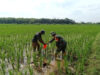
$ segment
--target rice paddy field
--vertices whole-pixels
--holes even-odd
[[[14,24],[0,24],[0,75],[86,75],[86,70],[89,63],[88,60],[93,52],[91,52],[97,48],[92,47],[98,45],[93,43],[96,41],[97,36],[100,36],[100,26],[98,25],[77,25],[40,25]],[[46,43],[53,38],[50,36],[50,32],[54,31],[55,32],[59,35],[63,37],[67,42],[67,46],[66,50],[67,54],[63,60],[57,60],[51,68],[50,65],[49,65],[44,68],[43,67],[43,61],[45,60],[49,63],[47,64],[53,63],[54,56],[53,55],[55,54],[56,48],[55,42],[52,43],[47,45],[47,47],[44,51],[43,46],[40,42],[42,52],[40,56],[38,54],[38,50],[37,52],[33,52],[32,43],[32,39],[35,33],[41,31],[42,29],[46,31],[45,35],[42,36],[43,39]],[[61,58],[61,52],[58,57],[59,58]],[[100,42],[97,44],[100,45]],[[100,50],[100,47],[97,49]],[[54,69],[55,67],[56,65],[56,69]],[[51,71],[52,70],[54,71]]]

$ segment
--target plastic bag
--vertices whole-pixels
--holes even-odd
[[[43,44],[43,49],[46,49],[47,48],[47,44],[45,44],[44,46]]]

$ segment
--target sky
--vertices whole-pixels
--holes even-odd
[[[0,17],[8,17],[23,18],[57,18],[61,19],[68,18],[76,21],[77,22],[100,22],[100,0],[0,0]]]

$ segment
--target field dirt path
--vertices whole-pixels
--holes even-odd
[[[90,56],[88,62],[89,60],[89,65],[87,67],[86,71],[86,75],[100,75],[100,33],[98,34],[97,35],[94,42],[93,41],[92,50],[92,54]]]

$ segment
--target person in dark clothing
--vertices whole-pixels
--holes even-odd
[[[43,44],[44,45],[45,45],[44,41],[42,39],[42,35],[46,34],[45,33],[45,31],[43,30],[35,34],[32,40],[32,45],[34,49],[35,52],[37,48],[38,52],[40,48],[40,46],[39,42]]]
[[[66,54],[66,50],[67,42],[60,36],[55,34],[57,33],[53,32],[51,34],[53,38],[51,38],[53,39],[48,42],[51,43],[55,40],[56,41],[56,45],[57,49],[55,55],[56,58],[58,54],[58,53],[62,51],[62,56],[63,58]]]

